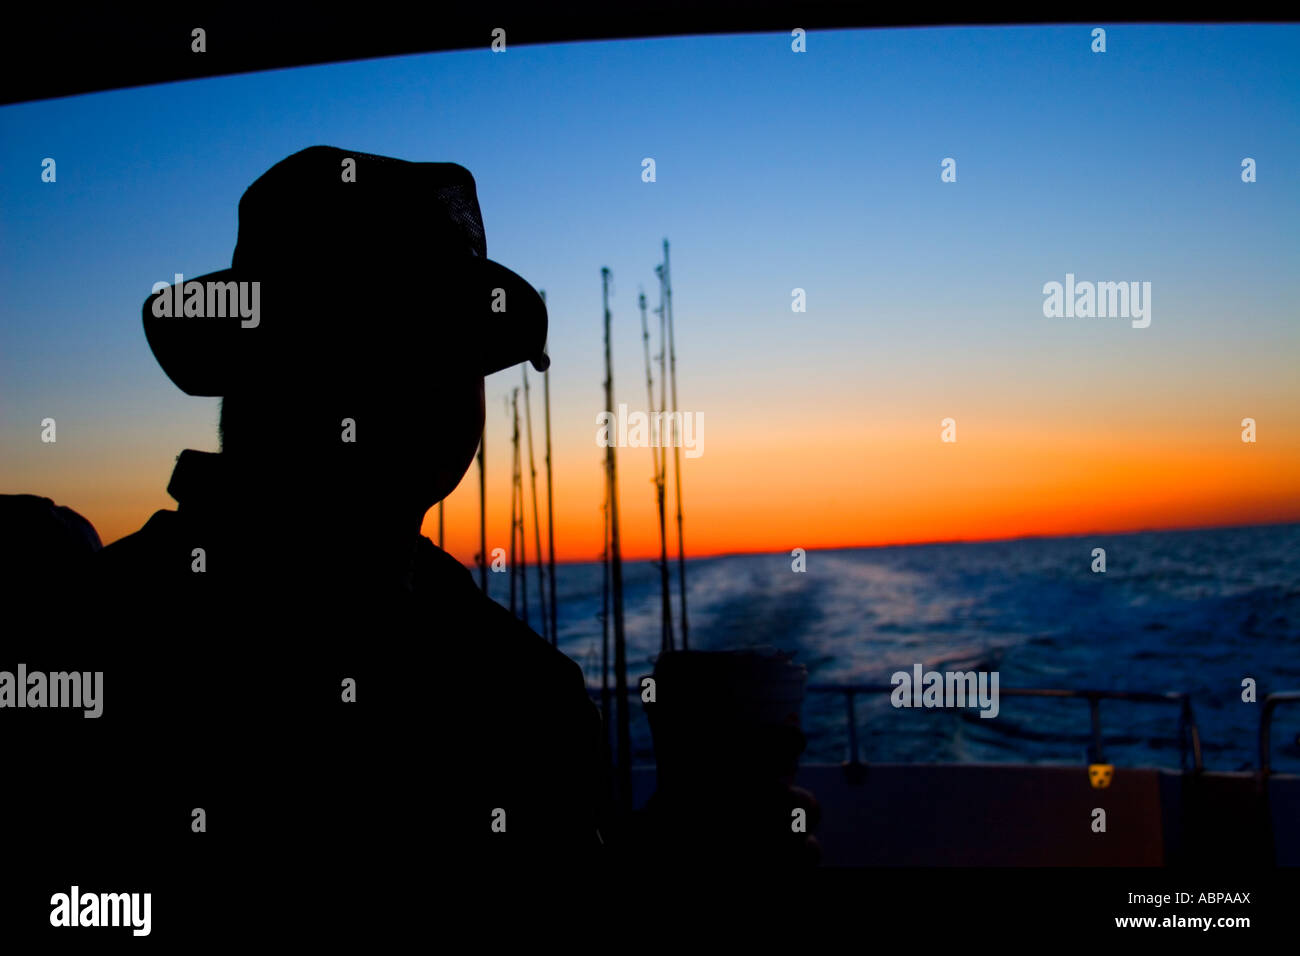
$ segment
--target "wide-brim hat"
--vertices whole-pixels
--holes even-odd
[[[419,354],[428,365],[486,375],[529,360],[540,371],[546,370],[547,309],[541,295],[517,273],[487,258],[485,235],[472,174],[456,163],[413,162],[317,145],[287,157],[256,180],[240,199],[238,237],[230,268],[191,278],[174,275],[156,284],[143,309],[145,335],[160,365],[176,385],[190,395],[225,396],[284,372],[287,363],[364,364],[369,374],[382,374],[385,358]]]

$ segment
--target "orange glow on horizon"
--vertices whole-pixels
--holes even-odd
[[[1190,439],[1182,433],[1161,441],[1138,431],[1125,435],[1109,430],[1074,436],[1065,444],[1056,436],[1007,429],[992,435],[960,434],[958,443],[942,444],[936,437],[924,441],[899,433],[849,446],[817,434],[785,435],[776,454],[767,443],[714,444],[697,460],[682,459],[686,557],[910,544],[1281,523],[1300,519],[1300,441],[1273,441],[1268,445]],[[598,452],[585,463],[558,460],[555,499],[557,561],[598,561],[602,550],[603,473]],[[660,546],[649,450],[619,449],[619,493],[622,554],[626,560],[658,559]],[[478,543],[477,470],[473,470],[447,503],[447,547],[463,562],[472,566]],[[489,473],[488,549],[509,546],[509,475],[495,483]],[[675,510],[670,473],[667,500],[668,555],[676,555]],[[528,561],[535,561],[530,488],[525,484]],[[437,508],[427,514],[422,532],[437,540]],[[545,512],[545,475],[539,466],[539,503]]]
[[[1094,427],[1064,437],[1045,425],[963,423],[956,444],[940,443],[937,424],[928,422],[885,426],[855,424],[852,433],[829,420],[809,426],[792,423],[762,433],[752,424],[729,435],[715,426],[701,458],[682,458],[685,550],[688,558],[718,555],[976,540],[1279,523],[1300,520],[1300,434],[1270,433],[1268,442],[1242,443],[1232,429],[1207,433]],[[95,524],[105,544],[139,529],[155,510],[176,507],[165,491],[171,461],[123,460],[89,491],[72,470],[22,476],[20,483],[82,513]],[[556,552],[560,562],[599,561],[602,548],[603,451],[586,440],[555,446]],[[618,449],[619,495],[623,556],[628,561],[658,558],[659,538],[649,449]],[[447,550],[471,568],[478,548],[478,466],[473,465],[446,504]],[[509,443],[488,437],[488,547],[509,550]],[[527,560],[535,563],[531,488],[525,483]],[[672,475],[668,482],[668,554],[677,555]],[[437,507],[425,515],[422,532],[437,542]],[[538,499],[545,513],[545,468],[538,454]]]

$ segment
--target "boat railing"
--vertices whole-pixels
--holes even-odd
[[[1088,701],[1090,716],[1093,761],[1104,763],[1100,701],[1113,700],[1141,703],[1176,704],[1179,708],[1180,768],[1187,771],[1190,756],[1193,772],[1203,771],[1201,740],[1189,694],[1181,692],[1162,693],[1130,691],[1053,688],[1001,688],[998,694],[1006,696],[1081,699]],[[891,684],[856,684],[846,685],[813,683],[805,687],[811,693],[839,693],[845,696],[849,741],[849,759],[844,766],[851,776],[858,775],[865,766],[859,756],[855,700],[858,695],[891,694],[897,687]]]
[[[1180,769],[1187,771],[1190,758],[1192,772],[1203,772],[1201,739],[1190,697],[1186,692],[1154,692],[1053,688],[1001,688],[998,694],[1007,696],[1076,699],[1086,700],[1089,706],[1092,744],[1092,759],[1098,763],[1104,763],[1100,701],[1105,700],[1174,705],[1179,706]],[[838,693],[845,696],[849,755],[844,767],[851,778],[859,777],[866,765],[860,760],[855,702],[857,695],[890,694],[897,688],[891,684],[831,684],[813,683],[806,685],[807,692],[826,694]],[[1267,768],[1268,725],[1272,709],[1281,703],[1300,700],[1300,692],[1275,693],[1266,698],[1260,730],[1261,767]],[[599,696],[600,688],[588,685],[588,692],[594,698]],[[640,688],[634,685],[627,689],[628,694],[640,694]]]

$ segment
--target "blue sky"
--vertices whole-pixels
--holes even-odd
[[[1090,26],[811,32],[806,54],[792,54],[788,34],[616,41],[441,53],[192,81],[0,108],[0,436],[7,492],[51,480],[48,450],[32,446],[33,419],[59,419],[63,472],[132,462],[158,473],[159,492],[179,447],[215,447],[216,400],[184,397],[159,370],[140,331],[140,307],[153,282],[229,265],[241,192],[278,159],[311,144],[463,164],[476,176],[491,255],[548,291],[557,416],[585,421],[600,402],[599,267],[614,269],[619,398],[645,394],[635,297],[639,283],[654,301],[654,267],[664,235],[672,239],[682,393],[720,419],[773,397],[771,417],[819,415],[827,400],[888,403],[916,383],[958,401],[1010,376],[1030,387],[1074,387],[1069,370],[1088,367],[1115,383],[1100,400],[1122,404],[1146,388],[1175,397],[1197,378],[1286,400],[1300,345],[1295,313],[1300,245],[1300,28],[1293,26],[1112,26],[1104,55],[1090,52]],[[1153,324],[1139,339],[1120,323],[1043,324],[1041,285],[1070,271],[1082,278],[1153,281]],[[1257,159],[1259,181],[1247,187],[1239,179],[1241,157]],[[958,183],[939,184],[942,158],[958,160]],[[791,288],[807,289],[808,313],[790,313]],[[503,373],[488,389],[497,405],[516,373]],[[58,183],[41,183],[40,161],[57,159]],[[640,181],[644,156],[657,160],[657,183]],[[584,433],[574,424],[571,454],[587,454]]]

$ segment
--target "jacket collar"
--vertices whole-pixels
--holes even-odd
[[[223,454],[185,449],[179,455],[167,488],[168,494],[178,503],[181,514],[202,519],[216,518],[227,531],[231,526],[228,517],[240,523],[249,520],[249,510],[257,499],[256,495],[246,495],[237,477],[232,474],[228,459]],[[420,590],[440,584],[447,585],[454,581],[460,590],[467,584],[473,591],[479,591],[466,567],[450,555],[437,548],[428,538],[417,534],[412,542],[408,561],[398,559],[393,572],[403,590]],[[265,520],[276,520],[271,516]]]
[[[185,449],[179,455],[167,489],[168,494],[184,508],[188,505],[202,507],[219,499],[226,472],[226,461],[221,454]]]

